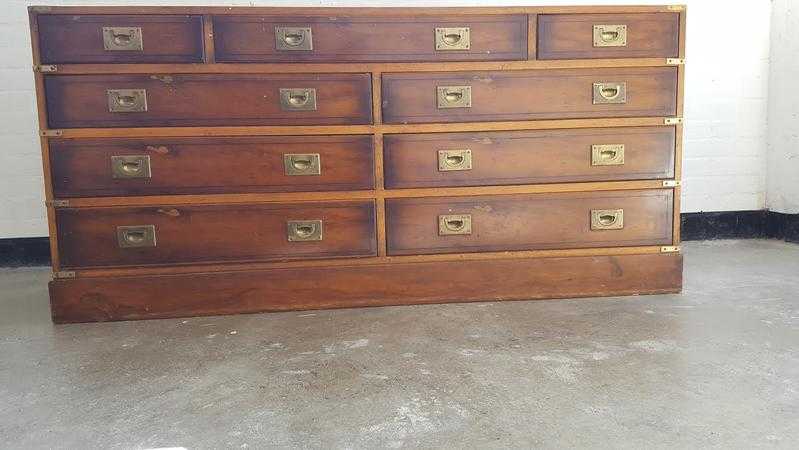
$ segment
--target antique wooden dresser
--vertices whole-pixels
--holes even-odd
[[[668,293],[681,290],[683,264],[678,241],[685,39],[684,6],[322,9],[239,7],[37,7],[29,8],[54,275],[50,290],[54,322],[101,321],[305,309],[448,302]]]

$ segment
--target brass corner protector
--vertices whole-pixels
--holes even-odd
[[[681,248],[680,246],[663,246],[659,249],[661,253],[671,253],[680,252]]]
[[[75,279],[76,277],[76,272],[74,271],[57,271],[53,273],[53,279]]]
[[[61,130],[42,130],[39,134],[43,137],[59,137],[63,135],[63,131]]]
[[[680,124],[684,123],[684,119],[681,117],[674,117],[670,118],[665,118],[664,120],[664,124],[667,125],[673,125]]]
[[[50,200],[45,202],[46,207],[47,206],[51,206],[55,208],[65,207],[69,207],[69,200]]]
[[[664,180],[662,184],[663,187],[677,187],[681,186],[681,181],[679,180]]]
[[[666,58],[666,64],[669,65],[684,65],[685,63],[685,58]]]
[[[36,72],[45,73],[50,73],[57,72],[58,70],[58,66],[54,65],[34,65],[32,69]]]

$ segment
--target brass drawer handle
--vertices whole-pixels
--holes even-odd
[[[275,27],[276,49],[280,51],[306,51],[313,50],[312,29],[309,27]]]
[[[435,46],[437,51],[465,50],[470,49],[470,27],[458,27],[456,28],[450,27],[448,28],[435,28]]]
[[[437,86],[437,108],[467,108],[471,107],[471,86]]]
[[[624,158],[625,144],[596,144],[592,146],[592,156],[591,163],[593,166],[614,165],[624,165]]]
[[[118,179],[151,178],[150,155],[125,155],[123,156],[111,156],[112,172],[112,177]]]
[[[602,210],[591,210],[591,230],[614,230],[623,228],[623,209],[604,209]]]
[[[287,222],[287,240],[291,242],[316,241],[321,241],[323,238],[323,224],[322,220],[293,220]]]
[[[131,248],[154,247],[156,246],[155,225],[139,225],[137,226],[121,226],[117,227],[117,237],[119,248]]]
[[[627,25],[611,24],[601,24],[599,25],[593,25],[593,47],[618,47],[627,45]]]
[[[143,47],[142,32],[140,27],[103,27],[102,32],[104,49],[107,51],[142,51]]]
[[[285,174],[289,176],[316,175],[321,175],[321,166],[320,155],[316,153],[312,154],[283,154]]]
[[[443,236],[448,235],[471,235],[472,231],[472,216],[469,214],[459,214],[455,215],[438,215],[439,235]]]
[[[281,108],[287,111],[313,111],[317,109],[317,105],[316,88],[280,88],[279,91],[280,94]]]
[[[145,89],[111,89],[107,91],[109,112],[116,113],[146,112],[148,108],[147,103],[147,95]]]
[[[626,103],[626,82],[600,82],[596,83],[593,83],[593,104],[622,104]]]
[[[472,153],[470,149],[459,149],[455,150],[438,150],[438,171],[455,171],[472,170]]]

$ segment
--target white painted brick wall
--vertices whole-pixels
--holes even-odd
[[[771,40],[774,44],[771,50],[770,90],[768,110],[769,125],[768,130],[768,162],[767,205],[769,209],[779,212],[794,214],[799,213],[799,89],[796,84],[799,79],[799,25],[799,4],[794,0],[773,0]]]
[[[746,3],[746,8],[730,7],[730,2],[722,0],[652,1],[555,0],[502,2],[489,0],[479,1],[414,0],[396,1],[321,1],[171,0],[103,0],[56,1],[4,0],[0,17],[0,238],[13,237],[44,236],[47,232],[43,206],[42,181],[34,104],[26,7],[31,4],[56,5],[179,5],[292,6],[483,6],[493,5],[640,4],[686,3],[688,7],[688,56],[686,91],[684,182],[682,208],[683,212],[762,209],[765,205],[766,181],[766,119],[769,73],[769,30],[771,2],[767,0],[753,0]],[[747,39],[731,39],[730,24],[746,24]]]

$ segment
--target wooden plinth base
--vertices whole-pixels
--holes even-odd
[[[435,303],[672,293],[680,291],[682,283],[682,256],[676,253],[658,254],[421,262],[382,265],[335,266],[149,276],[75,278],[51,281],[50,288],[53,321],[58,323],[127,320],[298,310]]]

